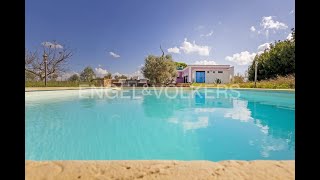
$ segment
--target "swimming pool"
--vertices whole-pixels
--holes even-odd
[[[202,89],[198,90],[168,91],[152,90],[148,91],[140,90],[101,90],[97,93],[90,90],[69,90],[26,92],[26,160],[142,160],[146,159],[169,160],[209,160],[213,161],[228,160],[253,160],[257,159],[274,160],[284,160],[295,159],[295,92],[241,90],[237,91],[231,90],[220,92],[215,89]]]

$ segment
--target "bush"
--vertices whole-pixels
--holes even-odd
[[[215,83],[217,84],[221,84],[221,80],[219,79],[215,79]]]
[[[267,80],[257,81],[256,86],[256,88],[276,89],[294,89],[295,87],[295,75],[293,74],[291,75],[283,76],[279,76],[275,78]],[[237,87],[234,85],[236,85],[240,88],[254,88],[254,82],[250,81],[251,82],[236,83],[224,84],[228,87],[232,86],[233,87]],[[205,84],[193,83],[192,86],[203,87],[219,87],[219,85],[217,84]]]
[[[243,83],[244,81],[244,77],[240,75],[235,75],[233,78],[233,83]]]
[[[257,88],[261,88],[276,89],[294,89],[295,87],[295,75],[293,74],[291,75],[283,76],[279,76],[275,78],[267,80],[258,81],[256,85],[257,85]],[[242,88],[254,88],[254,82],[249,82],[245,83],[239,83],[238,85]]]

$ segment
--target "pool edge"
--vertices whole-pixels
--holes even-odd
[[[115,160],[109,161],[105,160],[97,161],[74,160],[60,161],[39,161],[25,160],[26,176],[26,180],[43,179],[92,179],[96,178],[101,179],[134,179],[138,178],[149,179],[294,179],[295,175],[295,160],[263,160],[245,161],[231,160],[215,162],[209,161],[189,161],[167,160]]]
[[[25,87],[25,92],[42,91],[51,91],[68,90],[74,90],[93,89],[111,89],[111,87]],[[248,90],[267,91],[280,91],[295,92],[295,89],[276,89],[258,88],[229,88],[227,89],[244,90]],[[212,89],[223,89],[223,87],[200,87],[193,86],[189,87],[177,87],[179,88],[187,89],[189,90],[205,88]],[[122,87],[122,89],[134,89],[131,87]],[[136,90],[145,88],[143,87],[135,87]],[[176,87],[164,87],[169,89],[176,88]],[[158,89],[162,87],[160,87],[155,87],[155,89]]]

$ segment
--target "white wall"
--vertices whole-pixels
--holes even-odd
[[[230,77],[230,81],[232,81],[234,76],[234,67],[230,67],[230,73],[229,71]]]
[[[196,66],[189,66],[184,69],[182,74],[183,78],[184,76],[188,76],[188,82],[196,82],[196,71],[205,71],[205,83],[215,83],[216,78],[221,80],[221,83],[230,83],[233,78],[234,74],[234,67],[227,66],[225,65],[206,66],[198,65],[200,66],[194,65]],[[222,71],[224,73],[218,73],[218,71]],[[209,72],[209,73],[207,72],[208,70]],[[215,73],[212,72],[215,71]]]
[[[192,73],[192,77],[191,82],[196,82],[196,71],[193,71]]]
[[[229,83],[230,81],[230,71],[228,70],[220,70],[224,73],[218,73],[218,70],[214,70],[216,72],[214,74],[212,69],[211,71],[210,69],[208,74],[208,71],[205,72],[206,77],[205,80],[206,83],[214,83],[216,79],[220,79],[221,81],[221,83]]]
[[[216,78],[221,80],[221,83],[230,83],[232,78],[233,78],[233,66],[232,69],[229,70],[205,70],[205,78],[205,83],[215,83]],[[204,71],[204,70],[193,70],[192,75],[192,82],[196,82],[196,71]],[[218,73],[218,71],[222,71],[224,73]],[[212,72],[215,71],[215,73]],[[207,72],[209,71],[209,73]]]

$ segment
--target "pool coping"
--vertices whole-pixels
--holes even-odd
[[[68,90],[75,90],[94,89],[112,89],[112,87],[25,87],[25,92],[42,91],[49,91]],[[228,88],[226,89],[245,90],[264,91],[272,91],[291,92],[295,92],[295,89],[276,89],[258,88]],[[225,87],[203,87],[195,86],[191,86],[189,87],[179,87],[177,88],[186,89],[190,89],[188,90],[205,88],[212,89],[222,89]],[[118,88],[125,89],[133,89],[133,87],[118,87]],[[134,87],[136,89],[144,89],[144,87]],[[170,89],[176,88],[178,87],[164,87]],[[153,87],[156,89],[162,88],[160,87]]]
[[[166,160],[102,160],[98,161],[94,160],[84,160],[46,161],[39,161],[25,160],[25,167],[26,171],[25,178],[26,180],[49,179],[140,179],[138,178],[147,179],[217,179],[221,180],[226,179],[277,179],[290,180],[295,178],[295,160],[260,160],[248,161],[230,160],[215,162],[202,160],[190,161]]]

